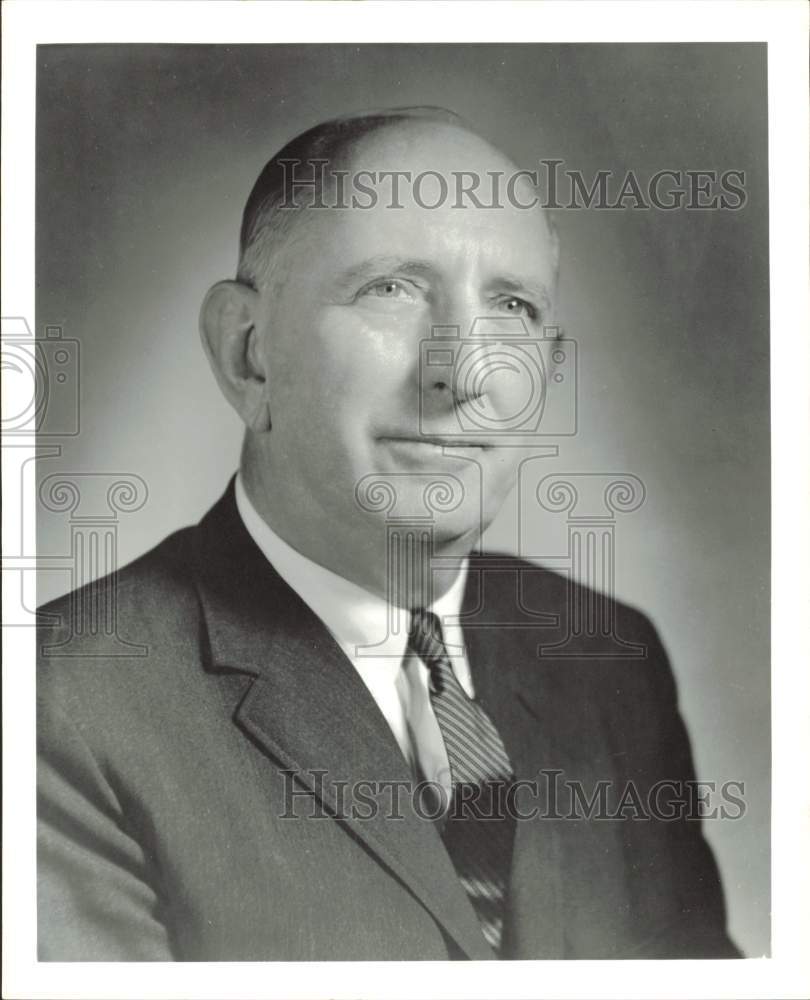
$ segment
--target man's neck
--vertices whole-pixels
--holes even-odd
[[[244,495],[258,518],[279,538],[302,556],[394,605],[406,608],[431,605],[448,591],[456,580],[478,536],[452,539],[443,544],[432,541],[429,546],[415,544],[404,536],[397,545],[383,522],[372,523],[354,545],[347,545],[347,535],[335,529],[334,521],[326,516],[308,520],[306,526],[292,518],[281,516],[257,479],[242,465],[239,474]]]

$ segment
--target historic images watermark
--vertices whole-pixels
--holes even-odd
[[[599,170],[590,174],[567,167],[563,159],[540,159],[535,170],[487,171],[483,174],[470,170],[437,171],[428,169],[417,173],[405,170],[337,169],[326,159],[280,159],[284,196],[278,207],[285,210],[302,208],[370,210],[379,207],[403,210],[406,202],[428,211],[442,208],[578,210],[741,210],[748,201],[745,169],[691,169],[666,167],[652,172]]]
[[[722,781],[704,780],[661,779],[647,786],[631,780],[620,782],[604,779],[589,783],[566,776],[562,769],[542,768],[533,779],[475,784],[454,783],[451,796],[439,780],[380,779],[347,780],[330,777],[327,769],[283,770],[284,788],[279,816],[283,819],[403,820],[410,814],[428,822],[469,819],[488,821],[516,820],[673,822],[677,821],[738,820],[746,815],[745,782],[739,779]]]

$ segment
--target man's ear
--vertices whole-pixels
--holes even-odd
[[[258,432],[267,432],[271,428],[267,378],[257,340],[259,336],[256,323],[258,313],[259,293],[238,281],[220,281],[209,290],[202,304],[200,315],[200,331],[204,349],[222,391],[248,428]]]

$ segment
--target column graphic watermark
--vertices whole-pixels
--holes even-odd
[[[385,544],[387,627],[386,634],[377,643],[356,646],[356,656],[392,656],[401,657],[410,622],[410,608],[416,604],[429,607],[433,603],[434,572],[447,566],[445,561],[434,562],[436,518],[457,509],[465,500],[465,490],[461,480],[447,473],[418,473],[372,474],[362,478],[356,486],[355,495],[359,507],[366,512],[381,515],[385,521]],[[447,647],[451,654],[461,650]]]
[[[69,474],[55,473],[45,478],[39,488],[39,501],[50,512],[67,514],[70,526],[70,553],[59,561],[68,564],[71,578],[68,621],[68,635],[58,643],[42,645],[42,653],[48,656],[146,656],[149,647],[125,640],[118,634],[117,611],[117,580],[120,515],[134,512],[142,508],[148,497],[147,485],[140,477],[130,474],[75,473]],[[93,640],[91,654],[86,641],[89,637]]]
[[[567,516],[567,550],[563,555],[541,557],[544,565],[562,570],[567,578],[567,593],[564,637],[556,642],[540,645],[538,652],[541,657],[612,658],[638,658],[646,656],[646,646],[623,639],[617,632],[615,588],[617,516],[637,511],[645,501],[646,493],[643,483],[637,476],[625,473],[579,473],[546,475],[538,484],[535,493],[536,499],[542,509],[552,514],[563,513]]]

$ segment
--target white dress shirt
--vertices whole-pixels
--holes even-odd
[[[276,571],[319,617],[359,674],[386,720],[414,776],[438,782],[450,794],[450,772],[445,746],[429,699],[429,670],[419,658],[406,652],[407,636],[404,631],[395,641],[396,649],[387,643],[385,656],[363,655],[363,649],[379,644],[388,634],[389,609],[387,601],[305,557],[276,534],[258,513],[246,493],[241,477],[237,475],[235,489],[237,508],[249,534]],[[460,626],[449,623],[447,617],[459,615],[467,574],[466,559],[456,579],[448,591],[431,605],[431,609],[440,619],[456,677],[468,695],[473,698],[474,692]]]

